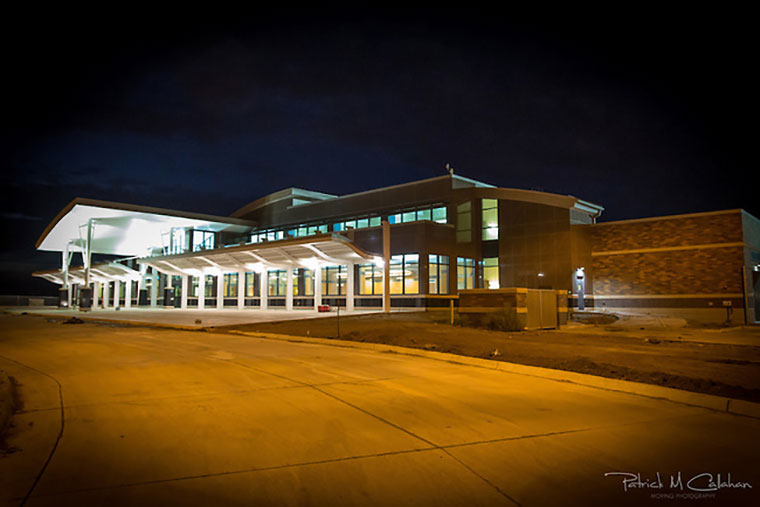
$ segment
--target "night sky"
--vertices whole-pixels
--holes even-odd
[[[742,207],[760,217],[755,160],[758,79],[755,30],[750,17],[739,12],[671,13],[607,13],[558,15],[556,22],[527,23],[488,11],[262,11],[257,17],[180,19],[177,15],[103,13],[99,22],[73,14],[41,20],[31,14],[7,18],[3,38],[2,198],[0,213],[4,234],[0,262],[0,294],[55,293],[56,285],[30,278],[31,271],[59,266],[59,254],[34,251],[34,243],[46,225],[75,196],[224,215],[259,197],[290,185],[339,195],[441,175],[448,161],[458,174],[501,186],[570,194],[605,206],[602,221]]]

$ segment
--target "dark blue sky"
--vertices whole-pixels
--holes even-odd
[[[757,78],[750,21],[737,13],[648,14],[608,13],[605,20],[574,14],[554,23],[522,24],[488,11],[264,11],[258,17],[186,19],[121,15],[93,23],[87,18],[20,18],[4,35],[5,117],[2,140],[2,199],[0,217],[7,235],[0,253],[0,274],[5,284],[0,293],[30,292],[23,286],[32,270],[57,265],[57,255],[33,252],[34,241],[61,208],[77,196],[224,215],[265,194],[290,186],[342,194],[439,175],[448,161],[463,175],[506,187],[528,188],[573,195],[604,205],[607,220],[742,207],[759,216],[754,158]]]

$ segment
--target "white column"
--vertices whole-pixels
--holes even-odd
[[[98,307],[99,303],[99,298],[101,287],[101,283],[99,282],[94,282],[93,292],[93,296],[92,309],[96,309]]]
[[[217,303],[216,305],[217,309],[224,309],[224,295],[223,291],[224,287],[224,274],[220,272],[217,276]]]
[[[113,305],[114,309],[118,308],[119,306],[120,283],[120,281],[115,279],[114,284]]]
[[[350,262],[347,266],[346,299],[346,311],[351,313],[354,309],[354,291],[355,293],[354,284],[354,264]]]
[[[153,309],[157,306],[157,302],[159,281],[159,272],[153,266],[151,269],[151,280],[150,305]]]
[[[201,274],[203,275],[198,276],[198,302],[197,309],[201,310],[205,309],[205,275]]]
[[[245,272],[239,271],[237,274],[238,278],[237,291],[237,307],[239,310],[243,310],[245,306]]]
[[[125,282],[128,285],[124,289],[124,308],[132,308],[132,279],[130,279]]]
[[[126,310],[127,309],[131,308],[132,290],[133,280],[129,279],[125,281],[125,302],[124,306]]]
[[[318,307],[322,304],[322,269],[318,265],[314,271],[314,307],[315,311],[318,311]]]
[[[287,268],[286,285],[286,310],[291,311],[293,308],[293,268],[289,267]]]
[[[189,275],[181,275],[181,309],[187,309],[188,294],[189,282]]]
[[[268,310],[268,272],[269,271],[265,270],[260,273],[260,309],[264,310]]]
[[[73,290],[73,283],[69,283],[67,289],[67,301],[68,303],[67,308],[72,308]]]
[[[104,309],[109,307],[110,291],[110,281],[106,281],[103,285],[103,307]]]

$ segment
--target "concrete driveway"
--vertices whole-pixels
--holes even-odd
[[[696,505],[758,505],[760,485],[760,420],[640,396],[537,377],[391,353],[203,332],[51,323],[40,317],[0,315],[0,367],[17,380],[24,404],[14,420],[0,464],[0,499],[8,505],[50,505],[581,505],[694,504],[697,495],[708,495]],[[694,489],[710,489],[708,475],[720,475],[725,487],[715,491],[690,491],[688,481]],[[624,476],[603,476],[609,472],[640,474],[640,480],[623,485]],[[670,488],[670,477],[680,474],[683,490]],[[673,495],[666,503],[652,495]],[[659,474],[664,487],[655,489]]]

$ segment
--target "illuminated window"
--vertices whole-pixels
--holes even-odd
[[[357,266],[357,290],[359,295],[382,295],[383,291],[383,281],[382,268],[377,266],[374,264],[363,264]]]
[[[449,257],[447,256],[431,254],[429,257],[429,294],[449,294]]]
[[[199,296],[198,288],[199,284],[199,277],[194,276],[190,276],[190,289],[189,296],[195,298]]]
[[[184,228],[173,228],[171,234],[171,239],[170,254],[175,255],[184,253],[186,250],[186,245],[185,241],[186,235]]]
[[[204,278],[205,282],[204,287],[205,285],[205,297],[211,298],[216,296],[216,290],[215,275],[205,275]]]
[[[499,282],[499,265],[498,258],[494,257],[495,258],[484,258],[481,265],[482,267],[481,271],[482,273],[483,287],[489,289],[497,289],[500,287]]]
[[[253,272],[245,272],[245,297],[260,297],[260,274]]]
[[[346,295],[346,290],[345,289],[347,277],[346,266],[330,266],[322,268],[322,295]]]
[[[498,200],[494,199],[482,199],[482,240],[493,240],[498,239],[498,235],[499,231],[498,226]]]
[[[293,270],[293,292],[294,296],[314,296],[314,279],[313,270],[298,268]]]
[[[447,207],[438,207],[432,209],[432,220],[438,223],[447,223]]]
[[[389,274],[390,284],[390,294],[419,294],[419,254],[404,254],[402,255],[396,255],[391,257]]]
[[[474,259],[469,258],[457,257],[457,286],[458,290],[474,288],[474,279],[475,263]]]
[[[238,292],[237,288],[238,286],[238,273],[228,273],[223,275],[224,276],[223,287],[223,291],[224,297],[236,297]]]
[[[472,238],[471,235],[471,202],[468,201],[457,206],[457,228],[456,239],[458,243],[463,243],[470,242]]]
[[[193,230],[192,237],[193,235],[193,251],[209,250],[214,248],[215,242],[215,233],[210,231]]]
[[[286,296],[287,280],[287,270],[273,270],[267,272],[268,280],[268,295],[274,297]]]

